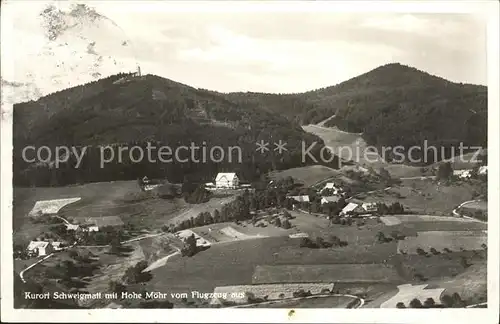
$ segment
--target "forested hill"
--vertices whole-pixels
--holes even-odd
[[[462,142],[466,145],[486,145],[487,127],[487,88],[483,86],[454,83],[407,66],[395,63],[382,66],[337,85],[303,93],[281,95],[253,93],[228,93],[227,98],[236,102],[258,104],[271,111],[277,112],[300,124],[314,124],[335,115],[325,126],[336,126],[343,131],[361,133],[368,144],[379,146],[401,146],[422,145],[423,140],[428,140],[432,144],[443,145],[448,147]]]
[[[302,141],[307,147],[314,142],[318,143],[312,151],[317,157],[324,143],[318,138],[303,131],[299,125],[291,122],[279,114],[263,109],[258,105],[234,103],[220,94],[187,86],[170,80],[151,75],[139,76],[132,74],[121,74],[55,93],[35,101],[14,105],[14,182],[19,185],[59,185],[84,182],[134,179],[147,175],[154,178],[165,177],[174,182],[183,181],[186,176],[198,181],[211,181],[218,171],[236,171],[243,180],[250,181],[271,170],[302,166]],[[207,147],[208,162],[165,162],[151,163],[145,159],[138,164],[126,158],[121,162],[115,161],[100,169],[100,155],[99,146],[114,145],[117,153],[119,146],[145,146],[150,143],[157,147],[165,145],[174,150],[181,145],[190,146],[191,141],[197,146]],[[25,163],[22,158],[22,150],[27,144],[37,147],[48,146],[54,151],[56,146],[90,146],[81,166],[76,170],[74,157],[57,170],[51,163]],[[223,147],[226,155],[222,162],[212,163],[210,159],[210,149],[215,146]],[[256,152],[256,141],[270,142],[269,150],[263,154]],[[228,159],[230,145],[241,147],[243,163],[238,163],[238,152],[233,150],[232,161]],[[275,152],[273,142],[285,141],[287,151]],[[182,160],[190,154],[183,151]],[[328,165],[337,166],[335,160]],[[197,155],[196,160],[200,159],[202,155]]]

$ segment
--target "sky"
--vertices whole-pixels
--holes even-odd
[[[225,92],[240,91],[274,92],[279,93],[301,92],[337,84],[384,64],[398,62],[456,82],[487,84],[486,37],[486,24],[483,17],[471,14],[393,13],[382,12],[364,13],[321,11],[296,12],[290,11],[245,12],[212,10],[208,12],[179,11],[171,12],[172,6],[166,2],[148,4],[131,1],[119,4],[113,1],[101,2],[94,1],[86,4],[118,25],[130,44],[130,49],[114,48],[113,56],[125,60],[136,61],[141,67],[143,73],[154,74],[193,86]],[[18,27],[28,35],[31,29],[20,22]],[[64,7],[68,1],[55,3]]]

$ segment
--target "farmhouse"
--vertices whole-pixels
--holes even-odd
[[[215,180],[215,184],[216,188],[231,188],[233,189],[239,186],[239,179],[235,173],[218,173]]]
[[[99,231],[101,228],[110,226],[111,227],[119,227],[125,225],[119,216],[105,216],[103,217],[88,218],[86,221],[87,224],[91,224],[94,226],[91,226],[87,227],[87,231],[91,232],[92,231]]]
[[[61,242],[52,242],[51,245],[53,246],[54,250],[54,251],[58,251],[62,250],[63,246],[63,243]]]
[[[461,170],[455,170],[453,171],[453,175],[457,176],[464,179],[469,178],[472,176],[472,170],[468,169],[465,169]]]
[[[373,202],[371,203],[364,203],[362,204],[362,208],[367,212],[376,212],[377,210],[377,204]]]
[[[342,189],[334,183],[330,182],[331,183],[327,183],[321,190],[321,192],[324,192],[326,190],[331,190],[333,195],[339,195],[342,191]]]
[[[31,241],[27,247],[27,251],[31,254],[38,256],[45,256],[53,252],[54,251],[54,247],[53,246],[50,242],[44,241]]]
[[[478,171],[478,174],[481,175],[486,175],[487,173],[487,166],[481,166]]]
[[[321,200],[321,204],[324,204],[336,202],[341,198],[338,196],[323,196]]]
[[[362,212],[365,210],[358,204],[350,202],[344,207],[340,213],[340,216],[348,216],[358,212]]]
[[[79,229],[79,225],[73,224],[68,224],[70,223],[66,224],[66,230],[69,231],[75,231]]]

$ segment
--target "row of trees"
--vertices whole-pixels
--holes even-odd
[[[459,294],[455,292],[451,295],[445,294],[440,297],[441,301],[441,304],[436,304],[435,300],[430,297],[426,299],[423,303],[417,298],[411,300],[408,306],[410,308],[463,308],[466,306],[466,302],[463,300]],[[403,302],[398,302],[396,305],[397,308],[407,308]]]
[[[336,236],[331,236],[326,239],[326,241],[323,237],[318,236],[314,240],[308,237],[301,238],[299,245],[301,247],[311,248],[316,249],[327,248],[344,247],[348,245],[347,241],[344,241],[340,239]]]

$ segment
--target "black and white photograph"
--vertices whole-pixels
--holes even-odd
[[[2,162],[2,320],[64,321],[214,321],[431,322],[440,318],[461,322],[498,323],[499,147],[498,2],[312,1],[26,1],[2,1],[2,40],[1,44]],[[163,313],[143,313],[154,307]]]

